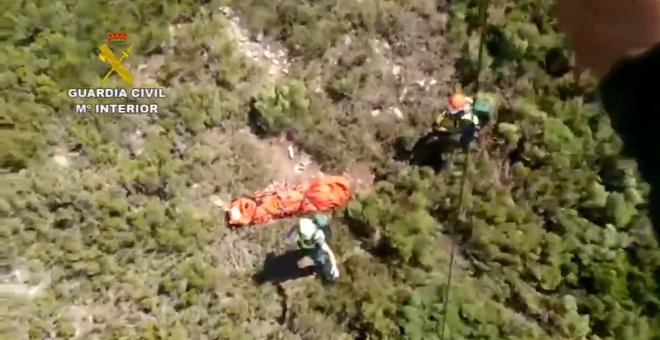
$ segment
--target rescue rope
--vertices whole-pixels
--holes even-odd
[[[479,93],[481,84],[480,77],[482,69],[487,23],[487,11],[489,0],[481,0],[479,7],[479,14],[480,32],[478,58],[478,63],[476,73],[475,89],[474,102],[476,103]],[[443,308],[442,327],[440,336],[440,340],[444,340],[445,336],[447,312],[450,293],[453,270],[453,266],[455,261],[455,242],[451,242],[450,249],[450,262],[449,264],[443,304]],[[467,173],[469,169],[469,164],[471,160],[469,148],[466,153],[460,185],[459,194],[454,224],[456,224],[462,219],[464,214],[463,209],[463,201],[467,180]]]

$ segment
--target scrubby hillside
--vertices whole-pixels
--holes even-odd
[[[2,268],[0,286],[0,334],[11,339],[440,339],[451,246],[457,253],[447,311],[446,339],[657,339],[660,332],[660,251],[644,209],[648,188],[637,176],[634,162],[619,157],[620,143],[593,98],[594,80],[573,74],[563,40],[554,29],[549,0],[491,1],[481,86],[500,103],[499,122],[472,158],[463,205],[465,217],[455,219],[464,156],[457,154],[451,167],[439,173],[395,160],[402,149],[410,149],[444,105],[444,97],[455,88],[474,89],[479,39],[478,1],[382,0],[298,1],[118,1],[103,3],[68,1],[18,1],[0,6],[3,17],[0,50],[0,134]],[[347,173],[362,183],[350,205],[334,214],[331,245],[340,256],[342,277],[331,287],[312,279],[291,280],[280,285],[255,281],[265,262],[268,272],[285,273],[291,264],[276,259],[293,246],[283,238],[290,221],[236,230],[227,229],[220,204],[278,181],[295,181],[322,173]],[[125,31],[136,46],[129,62],[141,84],[167,88],[158,116],[77,116],[65,90],[95,86],[106,71],[94,53],[108,32]],[[288,160],[283,132],[295,135],[296,160]],[[305,172],[293,171],[298,160],[306,164]]]

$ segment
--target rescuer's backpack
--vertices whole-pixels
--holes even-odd
[[[474,104],[473,109],[473,114],[477,116],[479,120],[479,125],[483,127],[487,125],[491,122],[493,110],[490,102],[484,99],[477,99]]]

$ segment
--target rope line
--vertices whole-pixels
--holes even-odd
[[[476,103],[477,97],[479,94],[481,84],[480,79],[482,68],[486,31],[488,0],[481,0],[479,7],[479,17],[481,29],[480,34],[478,57],[478,62],[476,74],[474,102]],[[450,251],[450,260],[443,304],[443,313],[440,340],[445,340],[446,321],[448,310],[448,304],[450,296],[450,291],[453,273],[453,267],[455,260],[455,242],[451,242]],[[471,160],[471,153],[469,148],[466,153],[465,161],[463,165],[463,172],[461,178],[458,201],[456,209],[455,224],[459,222],[463,217],[463,199],[467,182],[467,173],[469,169],[469,164]]]

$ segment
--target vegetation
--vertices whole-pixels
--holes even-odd
[[[644,207],[648,186],[639,179],[634,162],[620,157],[621,144],[593,99],[594,79],[574,75],[547,0],[491,1],[481,85],[500,104],[498,125],[471,157],[464,197],[459,197],[464,157],[458,152],[451,167],[441,173],[392,160],[399,147],[409,148],[428,129],[446,94],[458,86],[474,92],[480,27],[477,0],[441,2],[427,0],[299,1],[138,1],[91,2],[63,0],[3,3],[0,54],[0,110],[2,119],[0,148],[3,269],[0,287],[0,330],[6,339],[441,339],[450,248],[457,252],[447,310],[446,339],[658,339],[660,324],[660,251]],[[253,281],[270,251],[281,253],[291,245],[281,238],[288,220],[270,226],[229,230],[221,210],[211,201],[246,194],[281,179],[263,139],[286,130],[296,131],[296,143],[328,173],[341,172],[356,163],[368,165],[378,180],[369,190],[357,194],[347,207],[334,215],[331,245],[341,258],[341,279],[329,288],[317,280],[298,280],[284,285],[284,297],[276,286]],[[75,115],[75,99],[68,98],[66,89],[94,87],[107,70],[94,53],[108,32],[126,32],[136,47],[130,61],[131,70],[163,60],[157,71],[139,71],[139,76],[167,89],[158,115]],[[269,73],[272,61],[252,57],[249,52],[267,43],[278,44],[291,63],[287,71]],[[220,6],[230,6],[242,19],[230,17]],[[459,200],[465,215],[455,217]],[[114,76],[110,86],[124,86]],[[251,33],[241,37],[239,26]]]

